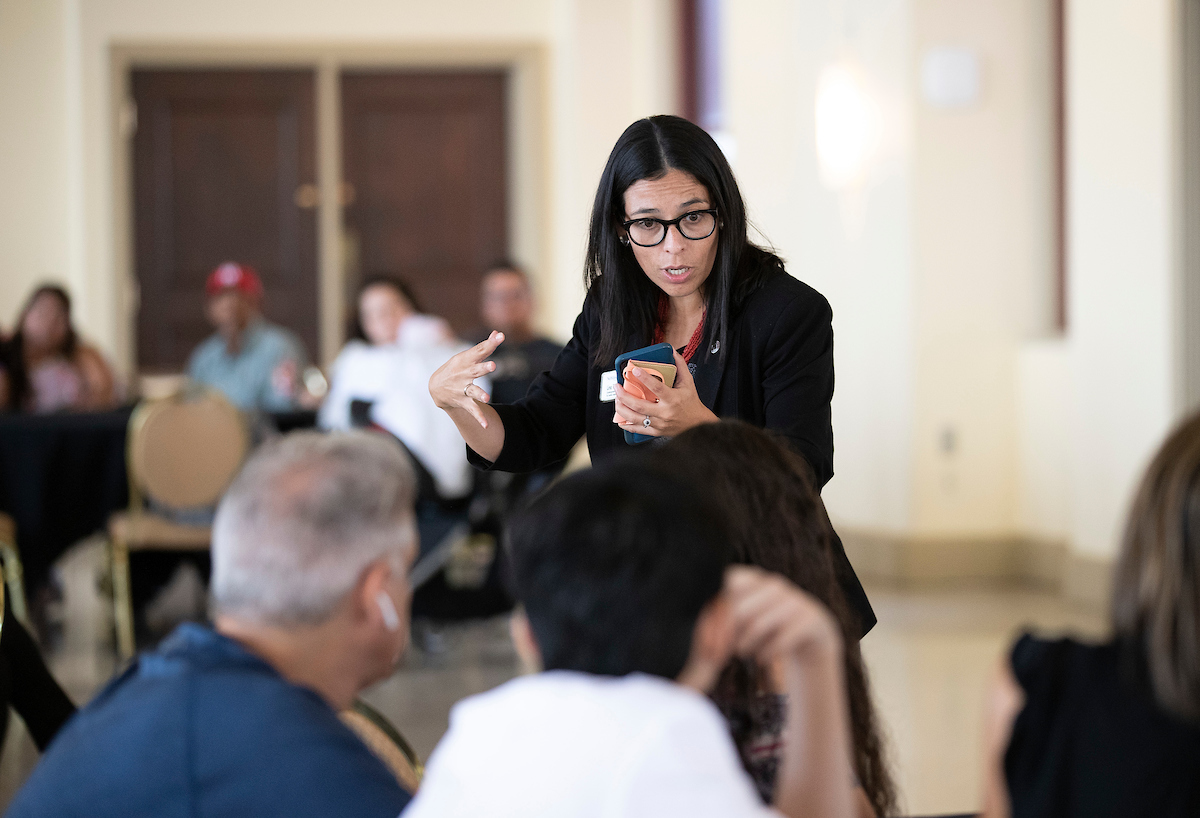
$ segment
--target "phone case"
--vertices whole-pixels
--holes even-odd
[[[622,354],[615,359],[615,369],[618,383],[624,386],[624,376],[623,371],[627,362],[632,360],[666,364],[674,364],[674,350],[670,344],[665,342]],[[656,439],[651,436],[624,431],[625,442],[630,445],[637,445]]]

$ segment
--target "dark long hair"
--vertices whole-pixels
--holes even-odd
[[[658,455],[673,460],[675,467],[702,477],[717,497],[723,497],[732,523],[735,559],[785,576],[827,606],[841,626],[844,648],[844,673],[849,705],[855,774],[878,816],[894,814],[897,794],[886,762],[858,640],[859,626],[836,580],[831,546],[832,530],[819,495],[814,488],[807,463],[781,440],[764,431],[738,420],[698,426],[674,438]],[[739,752],[743,752],[755,724],[746,716],[755,712],[754,701],[769,685],[768,678],[754,662],[735,660],[725,669],[714,695],[730,720]]]
[[[67,317],[67,330],[60,354],[69,359],[73,358],[78,346],[78,336],[70,319],[71,299],[67,291],[59,285],[44,284],[37,287],[28,298],[19,314],[12,336],[0,346],[0,365],[7,371],[9,384],[8,405],[2,408],[12,411],[20,411],[30,398],[32,388],[25,360],[25,340],[23,334],[23,327],[27,316],[37,300],[46,294],[59,301]]]
[[[1191,721],[1200,723],[1200,413],[1184,421],[1164,442],[1148,468],[1134,500],[1114,578],[1112,613],[1114,634],[1132,668],[1150,683],[1155,699],[1165,709]]]
[[[585,268],[585,283],[590,295],[599,299],[600,338],[592,359],[597,366],[610,367],[615,357],[629,350],[628,344],[651,343],[661,291],[642,271],[630,246],[621,243],[625,190],[640,180],[660,178],[673,168],[688,173],[705,187],[718,214],[718,247],[713,270],[704,285],[707,314],[702,350],[709,350],[717,340],[725,347],[725,335],[731,319],[747,297],[769,276],[782,272],[782,261],[775,254],[751,244],[748,238],[747,218],[743,199],[725,156],[710,135],[698,126],[677,116],[661,115],[639,120],[628,127],[615,144],[602,174],[592,209]]]
[[[414,313],[423,313],[420,303],[417,299],[411,286],[407,281],[393,275],[384,273],[371,274],[362,281],[357,290],[356,297],[352,306],[348,323],[348,338],[363,341],[368,340],[364,331],[359,313],[358,303],[362,295],[366,290],[379,286],[390,288],[408,302]]]

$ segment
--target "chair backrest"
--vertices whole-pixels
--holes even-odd
[[[415,794],[423,774],[423,768],[416,753],[395,727],[380,713],[360,700],[356,700],[351,709],[341,712],[340,718],[386,766],[393,774],[402,788],[410,794]]]
[[[210,390],[190,390],[166,398],[142,402],[130,419],[127,463],[134,503],[140,495],[170,507],[185,509],[214,506],[233,478],[250,448],[248,430],[238,410],[219,394]]]

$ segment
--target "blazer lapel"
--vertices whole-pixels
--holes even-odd
[[[729,354],[721,354],[722,350],[718,348],[715,353],[711,347],[703,351],[703,357],[695,356],[701,360],[692,359],[696,370],[692,373],[700,401],[711,410],[715,411],[715,402],[723,376],[725,367],[729,359]]]

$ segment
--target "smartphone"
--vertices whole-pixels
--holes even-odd
[[[624,385],[624,370],[628,362],[664,364],[674,365],[674,348],[668,343],[664,342],[622,354],[615,359],[615,369],[618,383]],[[624,434],[626,443],[630,445],[637,445],[653,440],[654,436],[637,434],[626,430]],[[671,382],[666,385],[673,386],[673,377]],[[656,365],[655,370],[662,372]]]

